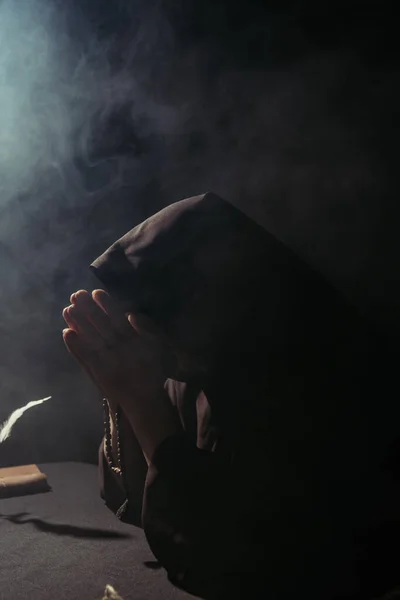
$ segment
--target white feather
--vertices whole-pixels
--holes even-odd
[[[34,401],[29,402],[23,407],[16,409],[10,416],[0,427],[0,444],[10,437],[12,429],[17,421],[21,418],[26,411],[35,406],[39,405],[48,400],[52,397],[47,397],[42,399]]]

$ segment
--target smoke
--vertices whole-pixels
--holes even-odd
[[[184,36],[195,17],[181,7],[180,21],[166,3],[118,1],[112,6],[105,2],[64,2],[53,0],[5,0],[0,7],[0,241],[11,256],[21,255],[21,244],[25,244],[31,273],[43,280],[43,259],[49,272],[54,273],[61,258],[86,249],[88,237],[97,238],[99,248],[114,237],[127,204],[126,195],[143,197],[146,189],[146,202],[135,200],[137,217],[159,205],[208,188],[222,193],[334,275],[335,266],[329,264],[332,244],[337,244],[335,260],[342,254],[340,270],[358,266],[368,248],[370,229],[379,211],[368,200],[381,179],[382,165],[375,152],[382,103],[376,103],[377,93],[384,99],[393,94],[393,77],[370,72],[354,47],[316,49],[302,39],[301,28],[292,26],[293,13],[260,12],[256,4],[248,7],[250,18],[232,11],[199,11],[211,32],[216,23],[233,13],[225,26],[238,28],[243,56],[262,39],[264,46],[246,61],[232,54],[232,44],[224,48],[225,38],[203,34]],[[335,241],[340,218],[356,233],[343,243]],[[282,59],[282,48],[294,42],[300,50]],[[112,202],[113,227],[107,217]],[[147,198],[149,184],[154,200]],[[309,227],[311,214],[315,227]]]
[[[61,435],[65,428],[72,448],[79,453],[79,445],[87,446],[98,438],[101,419],[99,408],[93,401],[95,394],[76,370],[61,341],[62,309],[74,289],[93,286],[87,266],[115,237],[153,210],[151,198],[144,204],[137,199],[153,184],[165,138],[179,133],[186,119],[185,109],[166,103],[155,84],[165,78],[164,63],[173,50],[174,39],[170,26],[156,2],[128,2],[41,0],[5,0],[0,3],[0,392],[0,416],[7,414],[22,397],[41,396],[51,390],[55,399],[50,419]],[[30,449],[40,446],[47,457],[58,445],[45,424],[28,423]],[[161,201],[155,193],[154,206]]]
[[[14,2],[7,0],[0,6],[0,79],[1,83],[0,92],[1,111],[0,115],[0,149],[1,203],[2,209],[16,198],[28,193],[41,181],[50,180],[55,185],[62,185],[63,170],[72,162],[74,150],[74,138],[78,129],[89,115],[88,108],[94,97],[90,79],[86,90],[81,74],[80,48],[74,47],[66,29],[67,15],[60,5],[43,0]],[[90,71],[86,70],[84,76],[88,76]]]
[[[86,265],[80,256],[90,242],[85,232],[90,212],[103,196],[120,186],[121,173],[128,162],[135,167],[135,155],[117,160],[112,155],[114,138],[108,150],[95,156],[95,135],[107,126],[107,118],[126,104],[131,107],[138,96],[136,80],[122,69],[112,71],[108,39],[101,43],[96,29],[74,3],[56,2],[49,0],[5,0],[0,5],[0,333],[1,414],[6,414],[21,397],[29,397],[33,391],[42,394],[48,386],[67,397],[76,392],[80,382],[74,384],[73,371],[64,363],[59,335],[61,302],[67,302],[69,293],[63,300],[59,297],[77,270],[77,277]],[[32,430],[29,435],[32,446],[39,444],[40,432]],[[65,405],[56,409],[63,414],[75,414]]]
[[[238,9],[230,3],[184,3],[137,0],[3,0],[0,8],[0,413],[8,414],[21,397],[41,397],[51,392],[54,427],[62,440],[64,428],[73,448],[92,444],[99,431],[87,423],[100,418],[90,392],[65,353],[61,340],[61,310],[74,290],[95,285],[86,269],[91,260],[126,230],[165,204],[210,189],[226,197],[290,244],[359,304],[390,321],[399,298],[390,258],[399,255],[393,201],[381,201],[393,193],[385,159],[394,143],[397,105],[396,66],[390,65],[383,69],[367,55],[373,31],[362,37],[352,29],[346,38],[340,24],[337,42],[321,43],[304,30],[296,11],[268,10],[253,1]],[[38,427],[30,438],[47,456],[59,446]]]
[[[50,34],[52,27],[52,15],[47,13],[40,4],[25,2],[18,3],[6,2],[1,5],[0,20],[1,25],[0,46],[1,61],[0,66],[1,96],[0,131],[0,160],[1,202],[3,206],[12,200],[15,196],[28,190],[32,184],[36,172],[64,157],[70,134],[69,116],[65,112],[66,107],[60,94],[54,91],[54,86],[62,77],[57,68],[57,48]]]
[[[3,252],[18,265],[12,276],[11,292],[25,277],[31,277],[43,287],[62,261],[75,252],[83,251],[88,241],[87,229],[91,211],[103,201],[110,201],[113,193],[132,183],[139,187],[147,178],[139,145],[148,136],[146,119],[152,118],[159,133],[175,127],[175,114],[160,102],[155,107],[139,80],[144,79],[147,66],[141,58],[141,66],[136,68],[136,58],[140,45],[142,21],[130,32],[128,45],[121,49],[122,56],[118,56],[116,40],[111,36],[100,37],[99,23],[90,23],[91,11],[80,10],[79,4],[42,0],[6,1],[0,7],[0,236]],[[108,224],[105,220],[96,235],[107,236]],[[136,3],[145,19],[147,13]]]
[[[134,3],[141,17],[138,24],[126,27],[126,40],[119,52],[116,36],[101,37],[98,26],[90,24],[89,14],[79,12],[79,4],[58,2],[51,0],[6,0],[0,6],[0,100],[2,109],[0,115],[0,207],[5,207],[14,199],[28,193],[40,185],[42,191],[52,185],[51,191],[61,191],[74,198],[73,203],[79,203],[81,195],[120,186],[123,182],[120,171],[124,155],[135,153],[135,138],[148,135],[147,122],[151,121],[151,130],[163,135],[179,131],[178,116],[175,110],[150,97],[145,88],[151,75],[152,63],[153,35],[147,19],[157,20],[157,13],[146,8],[138,2]],[[81,172],[83,168],[95,170],[97,182],[88,187]],[[149,49],[143,48],[144,30]],[[134,121],[136,130],[127,140]],[[157,47],[163,46],[162,41],[157,38]],[[100,167],[107,173],[99,176]],[[162,27],[165,32],[167,22]]]

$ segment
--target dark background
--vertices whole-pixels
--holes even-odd
[[[0,33],[4,34],[0,73],[0,420],[28,401],[52,394],[52,401],[29,412],[15,428],[13,437],[0,448],[0,464],[70,460],[94,461],[103,428],[98,396],[65,352],[61,338],[61,312],[73,290],[95,286],[86,266],[119,236],[159,208],[182,198],[211,190],[224,196],[300,253],[390,335],[399,334],[399,277],[398,192],[399,98],[397,47],[398,27],[392,2],[233,2],[177,1],[35,0],[30,3],[0,2]]]

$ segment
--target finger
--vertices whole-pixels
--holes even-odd
[[[77,292],[73,293],[70,297],[70,302],[71,304],[75,304],[76,303],[76,299],[78,296],[79,295],[83,293],[83,294],[87,294],[89,293],[85,290],[78,290]]]
[[[133,329],[142,336],[154,338],[160,338],[162,337],[161,333],[151,319],[141,314],[137,314],[129,313],[127,316],[128,321]]]
[[[75,293],[72,297],[76,307],[85,315],[100,334],[103,339],[110,345],[114,344],[116,341],[116,332],[111,320],[104,310],[97,304],[89,293],[81,289],[79,292]]]
[[[66,323],[70,329],[74,329],[74,324],[69,314],[69,308],[72,308],[69,306],[63,309],[62,315]]]
[[[128,313],[126,316],[131,327],[139,334],[141,334],[141,331],[137,321],[137,319],[132,313]]]
[[[63,316],[70,329],[74,330],[82,339],[83,342],[90,345],[94,349],[100,350],[105,344],[105,342],[100,334],[77,305],[72,305],[63,310]]]
[[[93,290],[92,295],[95,302],[106,312],[115,328],[119,334],[128,335],[133,335],[133,330],[126,316],[119,306],[118,306],[104,290]]]
[[[64,343],[67,349],[81,367],[87,373],[94,383],[97,383],[94,378],[91,369],[97,365],[98,359],[96,353],[88,347],[74,330],[68,328],[63,330],[63,337]]]

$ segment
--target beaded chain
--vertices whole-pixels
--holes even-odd
[[[122,481],[122,485],[127,497],[127,488],[125,478],[125,470],[123,467],[123,456],[120,432],[120,424],[121,418],[120,411],[118,408],[115,414],[115,424],[117,444],[117,463],[115,463],[112,451],[112,440],[110,422],[110,413],[109,404],[107,398],[103,399],[104,420],[105,442],[105,452],[108,463],[112,471],[120,477]],[[124,514],[128,505],[128,496],[115,515],[120,519]]]

